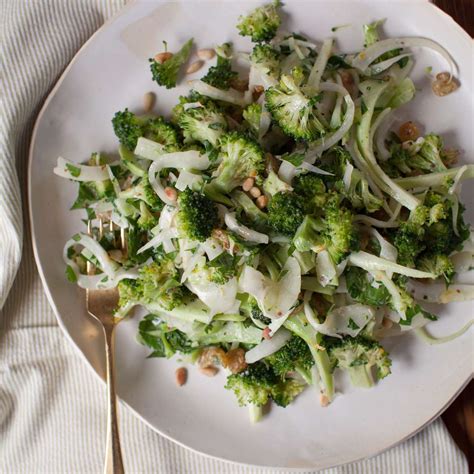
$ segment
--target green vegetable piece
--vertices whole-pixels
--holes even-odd
[[[193,39],[189,39],[178,52],[174,54],[171,58],[160,64],[160,63],[151,58],[149,59],[150,63],[150,68],[152,75],[152,79],[160,85],[166,87],[167,89],[174,88],[176,85],[180,68],[189,58],[193,44]]]

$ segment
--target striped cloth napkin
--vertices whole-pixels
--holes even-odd
[[[123,6],[125,0],[0,0],[0,40],[2,108],[0,119],[0,309],[0,378],[0,472],[85,473],[100,472],[105,448],[106,415],[104,410],[106,399],[104,388],[92,374],[63,336],[43,292],[32,256],[26,206],[26,181],[27,157],[33,123],[43,100],[75,53],[94,31]],[[158,435],[122,407],[121,430],[125,463],[128,472],[187,473],[269,473],[273,470],[239,466],[210,459],[180,447]],[[466,474],[468,469],[465,458],[450,437],[441,420],[437,420],[415,437],[383,454],[369,460],[326,471],[324,473],[445,474]]]

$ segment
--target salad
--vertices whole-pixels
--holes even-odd
[[[424,326],[436,318],[423,304],[473,300],[474,287],[458,280],[473,268],[474,241],[463,216],[464,207],[459,198],[462,181],[474,177],[474,165],[457,165],[458,151],[446,148],[437,133],[421,134],[419,126],[410,121],[397,125],[397,112],[417,94],[410,74],[414,61],[412,47],[429,47],[444,57],[450,72],[439,72],[433,82],[433,101],[456,90],[455,65],[448,52],[435,42],[422,38],[380,38],[381,21],[363,26],[364,49],[354,54],[339,53],[332,37],[319,44],[300,34],[282,31],[279,2],[260,6],[238,20],[238,32],[252,41],[251,52],[235,51],[228,42],[213,49],[199,49],[195,62],[190,61],[194,43],[191,38],[174,54],[166,50],[149,60],[151,80],[166,88],[174,88],[184,73],[203,77],[189,81],[189,94],[180,98],[167,117],[151,114],[154,94],[145,95],[145,115],[124,108],[111,119],[119,144],[117,156],[93,153],[87,163],[77,164],[60,157],[53,172],[80,185],[73,209],[83,209],[93,232],[75,234],[64,246],[67,279],[85,289],[118,287],[121,298],[115,316],[122,319],[140,305],[149,313],[140,321],[138,340],[152,350],[150,357],[179,357],[181,361],[195,363],[203,374],[212,376],[222,367],[228,374],[225,388],[234,393],[239,404],[249,406],[252,421],[260,420],[263,406],[271,401],[285,408],[305,389],[316,391],[324,407],[335,398],[334,378],[346,372],[355,387],[371,388],[391,373],[391,359],[380,341],[412,331],[431,344],[448,341],[464,333],[473,322],[441,340],[432,337]],[[186,369],[177,371],[178,384],[185,383]],[[97,269],[92,276],[85,271],[88,261]],[[236,73],[236,64],[246,67],[246,76]],[[212,62],[205,74],[199,72],[207,60]],[[127,247],[117,245],[122,236]]]

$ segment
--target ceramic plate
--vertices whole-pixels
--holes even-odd
[[[118,326],[116,347],[119,395],[123,402],[154,430],[184,446],[216,458],[254,465],[299,468],[326,468],[374,455],[413,435],[442,411],[472,375],[472,332],[451,343],[439,346],[427,346],[412,335],[385,341],[393,359],[393,374],[372,390],[353,389],[341,383],[338,396],[328,408],[320,408],[317,394],[309,388],[287,409],[275,407],[262,423],[250,425],[246,408],[239,408],[232,393],[224,389],[224,375],[210,379],[191,369],[188,384],[177,389],[173,374],[179,362],[146,358],[148,350],[135,342],[138,319],[131,319]],[[111,125],[112,114],[126,107],[140,112],[144,92],[152,90],[158,94],[157,111],[165,114],[187,88],[164,90],[151,81],[147,60],[162,48],[162,40],[167,40],[171,51],[192,36],[200,47],[211,47],[225,41],[233,41],[237,50],[250,50],[250,41],[237,35],[235,26],[238,16],[256,5],[245,2],[177,2],[169,3],[138,1],[125,9],[94,36],[73,60],[45,104],[36,125],[31,151],[29,183],[31,218],[36,258],[45,289],[60,325],[94,371],[103,377],[104,363],[101,333],[86,313],[84,293],[66,280],[61,254],[65,241],[82,228],[80,211],[69,212],[77,186],[52,174],[58,154],[77,162],[85,160],[92,151],[116,152],[117,144]],[[421,36],[435,39],[451,52],[459,67],[459,76],[462,86],[456,93],[441,99],[432,95],[425,68],[430,65],[434,71],[447,70],[441,58],[430,51],[417,51],[417,65],[413,74],[419,92],[414,102],[399,112],[400,120],[409,118],[446,137],[446,145],[461,147],[464,160],[473,159],[472,120],[473,115],[472,44],[467,34],[447,16],[428,2],[411,0],[405,2],[332,0],[306,2],[285,0],[285,28],[289,31],[300,31],[318,41],[332,34],[341,50],[349,52],[362,48],[362,24],[387,17],[384,28],[386,36]],[[459,329],[472,316],[472,305],[465,303],[442,308],[440,321],[429,325],[435,335]],[[472,193],[463,195],[465,202],[473,203]],[[331,27],[347,25],[333,33]]]

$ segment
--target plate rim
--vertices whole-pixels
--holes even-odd
[[[35,263],[45,294],[63,334],[92,373],[105,385],[105,380],[99,373],[81,350],[66,327],[61,315],[57,308],[49,288],[43,269],[38,252],[32,206],[32,163],[39,125],[50,103],[54,97],[75,63],[97,36],[101,34],[121,17],[144,0],[129,0],[121,9],[109,18],[86,40],[73,56],[56,81],[54,85],[47,94],[36,117],[31,136],[27,160],[27,189],[28,221],[30,228],[30,241],[32,246]],[[304,472],[313,467],[278,467],[259,464],[243,463],[200,451],[173,438],[156,427],[129,404],[117,395],[120,405],[128,410],[137,418],[153,431],[168,440],[192,452],[205,457],[230,464],[263,469],[273,469],[278,471],[297,472]],[[348,461],[327,466],[320,469],[332,469],[374,458],[412,438],[434,421],[447,409],[474,377],[474,373],[470,373],[451,397],[441,406],[439,410],[430,417],[417,428],[400,439],[380,449],[369,455],[358,457]],[[419,2],[427,8],[432,8],[435,13],[443,17],[443,21],[449,22],[465,39],[473,44],[474,40],[451,16],[429,0],[423,0]],[[172,0],[157,0],[155,4],[168,3]],[[349,0],[355,4],[360,0]]]

